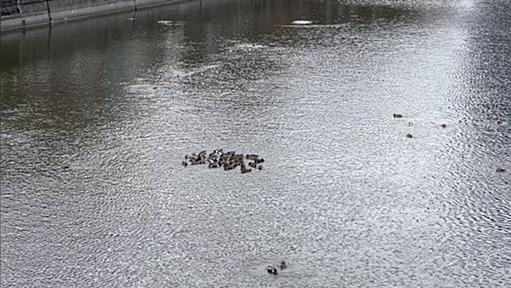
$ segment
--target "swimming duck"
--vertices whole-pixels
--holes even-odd
[[[182,161],[181,164],[182,166],[187,167],[188,163],[186,161]]]
[[[506,172],[506,169],[500,167],[499,166],[496,170],[497,173],[501,173]]]
[[[266,270],[269,274],[272,274],[277,275],[278,273],[277,269],[276,268],[272,266],[268,266]]]
[[[235,164],[231,163],[228,163],[224,164],[224,169],[225,171],[234,169],[236,166]]]
[[[401,114],[393,114],[393,118],[403,118],[403,115]]]
[[[258,159],[258,155],[256,154],[247,154],[246,157],[247,160],[254,160]]]
[[[413,135],[411,134],[407,134],[406,137],[409,138],[413,138]]]
[[[195,160],[197,159],[197,155],[194,153],[190,154],[192,155],[185,155],[185,159],[188,160]]]
[[[279,263],[279,268],[280,266],[281,270],[285,270],[284,269],[288,268],[288,266],[286,262],[287,261],[282,260],[280,264]]]
[[[208,155],[208,159],[212,160],[216,160],[218,157],[218,155],[214,152],[213,152]]]
[[[248,165],[251,167],[256,168],[257,164],[254,162],[248,162]]]
[[[442,128],[446,128],[448,126],[445,124],[441,124],[441,125]]]

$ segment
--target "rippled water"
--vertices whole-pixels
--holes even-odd
[[[135,15],[124,14],[1,36],[1,287],[508,287],[511,283],[511,45],[511,1],[370,1],[212,0],[141,11]],[[180,166],[184,154],[217,148],[262,155],[266,160],[264,170],[243,175],[235,171]],[[276,276],[266,275],[265,266],[287,260],[290,268]],[[393,119],[392,113],[403,113],[403,119]],[[497,174],[498,166],[508,170]]]

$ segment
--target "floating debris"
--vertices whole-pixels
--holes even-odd
[[[238,154],[234,151],[223,152],[223,149],[217,149],[212,152],[208,154],[206,150],[204,150],[198,153],[193,153],[185,156],[186,161],[182,161],[181,166],[187,167],[189,162],[190,165],[197,165],[208,164],[208,167],[212,169],[217,168],[223,167],[224,171],[233,170],[239,166],[242,174],[248,173],[252,171],[252,169],[246,166],[245,160],[247,160],[248,166],[258,170],[262,170],[262,165],[257,165],[264,162],[264,159],[259,157],[257,154]]]

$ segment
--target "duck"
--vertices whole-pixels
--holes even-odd
[[[248,165],[251,167],[256,168],[257,164],[254,162],[248,162]]]
[[[194,153],[190,154],[192,155],[185,155],[185,160],[195,160],[199,157]]]
[[[270,265],[266,268],[266,271],[270,274],[276,275],[278,274],[278,270],[274,267]]]
[[[502,173],[506,172],[506,169],[499,167],[496,169],[497,174],[498,173]]]
[[[186,161],[182,161],[181,164],[182,166],[187,167],[188,163]]]
[[[247,160],[254,160],[258,159],[258,155],[256,154],[247,154],[246,157]]]
[[[262,170],[263,168],[262,164],[261,166],[260,164],[257,168],[258,170]]]
[[[281,270],[285,270],[284,269],[288,268],[288,266],[286,262],[287,261],[282,260],[279,265],[279,268],[280,266]]]
[[[401,114],[393,114],[393,118],[403,118],[403,115]]]
[[[445,124],[441,124],[441,125],[442,128],[446,128],[448,126]]]
[[[252,171],[252,169],[247,169],[244,162],[243,163],[243,159],[240,163],[241,173],[244,174]]]
[[[407,134],[406,137],[409,138],[413,138],[413,135],[411,134]]]
[[[208,157],[209,160],[215,160],[219,157],[218,156],[215,152],[213,152],[209,154]]]
[[[255,160],[255,164],[259,164],[264,162],[264,160],[262,157],[261,159],[257,159]]]
[[[231,163],[228,163],[224,164],[224,169],[225,171],[234,169],[236,166],[235,164]]]

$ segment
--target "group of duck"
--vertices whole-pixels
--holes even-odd
[[[398,119],[403,118],[403,115],[402,114],[398,114],[394,113],[393,116],[393,118],[397,118]],[[408,133],[406,136],[408,138],[413,138],[413,135]],[[442,129],[443,128],[447,128],[447,125],[445,124],[441,124]],[[408,126],[412,126],[413,125],[412,122],[408,122]]]
[[[269,274],[278,275],[278,269],[276,267],[269,265],[266,269],[266,270]],[[285,260],[281,261],[279,265],[276,266],[282,270],[288,268],[288,265]]]
[[[506,169],[499,167],[495,169],[497,173],[502,173],[506,172]],[[398,119],[403,118],[403,116],[402,114],[398,114],[394,113],[393,116],[393,118],[397,118]],[[443,129],[447,128],[447,126],[444,122],[444,124],[441,124],[440,127],[445,128]],[[406,136],[408,138],[413,138],[413,135],[408,133]],[[413,125],[412,122],[408,122],[408,126],[412,126]],[[497,121],[497,124],[500,125],[502,124],[502,121]]]
[[[223,152],[223,149],[217,149],[210,153],[208,155],[206,149],[198,153],[193,153],[184,157],[186,161],[182,161],[182,166],[186,167],[189,165],[200,165],[207,164],[209,168],[219,168],[223,167],[225,171],[229,170],[233,170],[239,166],[242,174],[251,172],[253,168],[259,170],[263,169],[262,163],[264,162],[264,159],[259,157],[257,154],[238,154],[234,151]],[[250,167],[252,167],[248,169],[247,165]],[[247,163],[244,161],[247,160]]]

